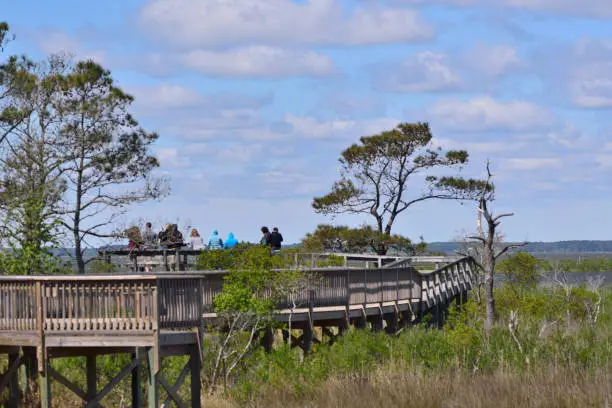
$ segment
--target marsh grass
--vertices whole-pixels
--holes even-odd
[[[519,407],[608,407],[612,401],[612,395],[610,371],[601,369],[594,373],[587,373],[566,368],[552,367],[534,372],[521,373],[498,370],[485,374],[471,374],[448,371],[437,374],[428,374],[391,365],[380,366],[374,373],[362,378],[334,376],[321,383],[310,395],[300,395],[291,388],[267,390],[259,394],[257,398],[243,403],[214,397],[205,401],[207,407],[236,407],[244,405],[269,408],[304,407],[388,408],[403,407],[467,407],[471,408],[488,407],[502,408]]]

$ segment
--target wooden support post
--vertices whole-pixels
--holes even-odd
[[[201,379],[200,375],[201,371],[201,364],[199,348],[197,344],[192,346],[191,353],[191,358],[189,363],[191,371],[191,408],[199,408],[201,405]]]
[[[24,355],[25,381],[23,389],[24,394],[28,390],[32,390],[36,394],[38,394],[38,387],[37,376],[38,368],[35,348],[24,348]]]
[[[181,271],[180,270],[180,250],[181,249],[177,248],[175,250],[175,263],[174,270],[177,272]]]
[[[49,361],[45,355],[43,358],[42,365],[39,372],[39,384],[40,404],[41,408],[52,408],[51,382],[51,378],[48,371],[49,365]]]
[[[362,307],[362,315],[355,320],[355,327],[358,329],[365,329],[367,326],[367,317],[365,303]]]
[[[18,374],[19,372],[19,361],[20,359],[19,352],[18,349],[16,353],[10,353],[8,357],[8,369],[12,370],[6,374],[10,376],[8,385],[9,391],[9,398],[6,407],[9,408],[16,408],[19,406],[20,394]]]
[[[310,324],[312,324],[312,320],[306,324],[306,325],[303,330],[302,341],[302,348],[304,352],[304,354],[307,354],[310,350],[312,346],[314,335],[314,327]]]
[[[274,340],[274,333],[272,329],[273,328],[266,328],[262,340],[262,346],[263,346],[266,353],[271,353],[272,351]]]
[[[384,323],[383,314],[381,309],[379,314],[373,317],[372,322],[372,330],[375,332],[381,331],[383,329]]]
[[[158,358],[157,351],[154,346],[148,349],[148,365],[147,363],[148,371],[148,408],[159,408],[159,381],[157,369],[157,364],[156,359]]]
[[[390,334],[396,333],[398,329],[399,324],[398,323],[399,316],[397,310],[393,312],[386,315],[385,319],[386,325],[385,331]]]
[[[311,348],[314,336],[314,324],[313,317],[314,299],[316,294],[314,289],[309,289],[309,300],[308,304],[309,308],[308,315],[308,321],[303,331],[302,342],[303,350],[306,355]]]
[[[133,368],[131,375],[132,404],[132,408],[139,408],[142,406],[141,389],[141,369],[142,363]],[[132,355],[132,359],[140,359],[142,351],[136,348]]]
[[[433,308],[434,322],[436,325],[436,327],[441,328],[442,326],[442,316],[440,308],[440,303],[438,302]]]
[[[347,307],[347,310],[345,314],[345,317],[339,322],[338,331],[338,335],[341,335],[348,330],[350,324],[349,313],[350,311]]]
[[[91,355],[86,355],[86,396],[87,402],[91,402],[97,395],[97,376],[96,359],[96,355],[95,354]]]

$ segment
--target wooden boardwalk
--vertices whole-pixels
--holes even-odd
[[[146,274],[42,276],[0,276],[0,351],[9,356],[9,368],[0,379],[0,395],[9,395],[3,406],[18,407],[20,390],[18,376],[19,366],[26,365],[26,381],[39,381],[41,406],[51,407],[51,379],[58,381],[80,397],[86,407],[101,407],[100,402],[116,384],[130,374],[132,382],[132,407],[144,407],[140,385],[141,371],[147,378],[147,407],[159,407],[160,386],[177,406],[200,407],[200,380],[202,328],[217,321],[211,301],[221,290],[226,271],[187,272]],[[418,272],[408,259],[395,260],[381,268],[315,268],[308,272],[317,276],[316,282],[306,287],[290,302],[278,305],[276,318],[282,321],[292,320],[292,327],[303,333],[292,342],[307,351],[315,340],[315,326],[332,336],[330,326],[337,327],[339,334],[351,325],[364,329],[369,322],[374,330],[394,331],[401,325],[418,320],[426,313],[431,313],[435,321],[440,322],[443,310],[453,301],[464,301],[472,285],[474,262],[469,258],[461,258],[429,273]],[[68,356],[86,356],[86,388],[82,389],[51,368],[50,359]],[[132,355],[131,362],[108,384],[98,384],[95,355],[127,352]],[[189,355],[188,362],[175,384],[169,384],[161,369],[161,359]],[[190,404],[181,400],[178,391],[187,375],[191,376]],[[263,345],[270,349],[272,336],[266,332]]]

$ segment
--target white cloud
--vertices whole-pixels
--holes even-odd
[[[47,54],[66,54],[71,55],[80,60],[85,60],[90,59],[102,64],[107,60],[106,52],[99,50],[92,50],[86,47],[74,37],[61,30],[53,29],[49,29],[35,33],[35,39],[40,49]]]
[[[521,61],[517,54],[516,49],[510,46],[504,45],[489,45],[479,44],[469,51],[465,57],[465,63],[470,69],[491,77],[497,77],[506,74],[508,71],[521,65]]]
[[[427,111],[434,119],[434,123],[440,122],[446,128],[461,132],[494,130],[525,131],[542,128],[552,125],[555,120],[552,114],[548,111],[530,102],[522,101],[498,102],[489,97],[485,96],[466,101],[445,99],[438,102]]]
[[[173,84],[161,84],[151,87],[143,87],[129,86],[125,89],[134,95],[137,104],[140,109],[166,109],[183,108],[197,105],[205,101],[204,96],[193,89]]]
[[[558,190],[559,189],[559,185],[555,183],[551,182],[533,182],[535,183],[531,183],[531,187],[537,190],[550,191]]]
[[[453,71],[444,54],[429,51],[425,51],[416,54],[412,57],[400,63],[399,65],[394,63],[382,64],[374,70],[375,80],[383,89],[394,92],[423,92],[446,91],[458,88],[461,83],[461,78]]]
[[[605,169],[611,169],[612,171],[612,154],[604,154],[596,157],[596,163],[597,161],[599,167]]]
[[[594,63],[577,69],[569,85],[574,103],[578,106],[586,108],[608,108],[612,107],[612,62],[606,63]]]
[[[162,167],[179,168],[179,169],[187,167],[191,165],[190,157],[181,154],[180,150],[175,147],[165,147],[163,148],[159,147],[154,149],[154,151]]]
[[[612,42],[590,39],[580,39],[571,48],[564,50],[560,57],[567,61],[558,68],[566,76],[561,79],[566,81],[574,105],[585,108],[607,108],[612,107]]]
[[[395,127],[400,121],[390,118],[380,118],[361,120],[341,120],[337,119],[331,120],[319,120],[315,118],[307,116],[297,116],[289,114],[285,116],[285,121],[291,125],[295,133],[305,139],[329,139],[333,140],[344,139],[353,139],[357,142],[357,138],[361,136],[375,134],[385,130],[389,130]]]
[[[608,18],[612,17],[612,8],[609,0],[583,0],[579,1],[575,0],[503,0],[504,4],[514,7],[526,9],[538,10],[566,14],[584,16],[598,18]]]
[[[563,160],[556,158],[513,158],[505,160],[506,168],[512,170],[537,170],[547,168],[557,168],[561,166]]]
[[[464,149],[471,153],[473,152],[480,153],[499,153],[524,149],[525,143],[519,142],[509,142],[505,140],[481,142],[477,141],[459,141],[451,139],[441,139],[435,138],[431,141],[435,147],[441,147],[448,150],[459,149]]]
[[[421,20],[418,13],[411,10],[377,7],[371,4],[351,11],[343,9],[341,3],[335,0],[309,0],[299,3],[289,0],[152,0],[141,9],[140,18],[143,27],[153,35],[186,47],[207,47],[223,45],[254,43],[279,44],[337,44],[350,45],[421,41],[433,37],[433,28]]]
[[[250,47],[234,49],[227,51],[216,51],[194,50],[179,58],[184,66],[202,73],[220,76],[247,77],[273,77],[296,76],[324,76],[332,74],[335,70],[333,62],[330,57],[310,51],[295,51],[266,46],[250,46]]]

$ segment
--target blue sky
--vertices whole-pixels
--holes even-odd
[[[437,144],[444,148],[469,150],[471,161],[461,174],[482,177],[486,158],[491,160],[498,190],[495,210],[516,212],[501,225],[508,240],[612,239],[612,10],[608,0],[285,0],[129,0],[105,2],[22,0],[5,4],[0,18],[9,22],[17,39],[9,45],[8,53],[25,53],[40,60],[50,53],[69,52],[78,59],[93,58],[112,71],[119,85],[137,97],[132,111],[146,129],[159,131],[161,138],[155,150],[162,164],[159,172],[172,177],[172,195],[161,202],[143,204],[125,216],[125,222],[142,218],[159,223],[170,220],[196,227],[204,234],[217,227],[224,237],[232,230],[238,239],[257,240],[260,225],[278,226],[288,242],[295,242],[321,222],[359,225],[369,218],[349,217],[328,218],[314,214],[310,205],[313,196],[326,193],[337,176],[339,152],[358,138],[392,128],[401,121],[430,121]],[[394,231],[415,239],[422,234],[426,241],[449,240],[476,229],[474,203],[428,202],[414,207],[397,222]]]

